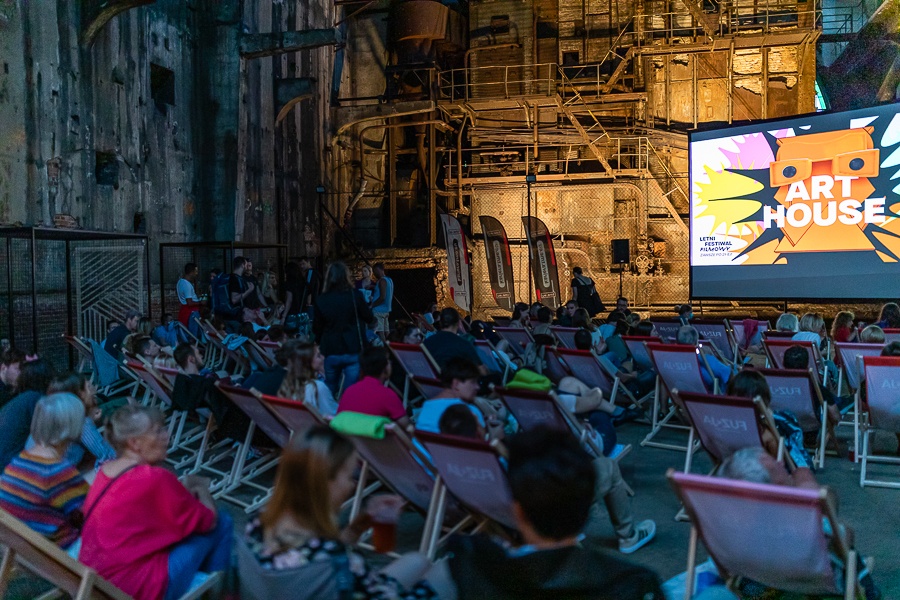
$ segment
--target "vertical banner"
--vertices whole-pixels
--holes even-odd
[[[522,216],[529,248],[529,254],[534,283],[538,301],[554,310],[559,306],[560,298],[557,263],[550,233],[545,224],[539,218]]]
[[[509,311],[513,310],[515,302],[515,291],[511,258],[508,237],[502,224],[495,218],[488,216],[479,216],[485,243],[485,253],[490,279],[492,295],[497,305]]]
[[[457,219],[449,215],[442,214],[441,217],[447,251],[448,269],[448,282],[450,294],[456,304],[467,312],[471,312],[470,276],[469,261],[465,236]]]

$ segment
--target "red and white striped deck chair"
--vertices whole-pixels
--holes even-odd
[[[835,347],[841,359],[841,369],[839,373],[839,380],[838,391],[843,389],[842,382],[846,381],[854,397],[854,403],[843,411],[845,415],[852,411],[852,422],[841,421],[840,425],[847,425],[852,424],[854,428],[854,462],[860,462],[860,426],[865,411],[860,400],[862,382],[864,378],[863,363],[863,356],[880,356],[885,344],[877,343],[859,343],[837,342]]]
[[[693,597],[698,538],[702,541],[723,579],[730,582],[740,578],[750,579],[765,586],[802,595],[842,597],[846,600],[855,600],[861,590],[857,583],[856,554],[841,535],[827,536],[822,524],[828,522],[838,530],[835,509],[825,488],[818,490],[748,482],[668,471],[667,476],[688,514],[692,525],[688,553],[685,598]],[[846,566],[843,575],[836,572],[832,554]],[[778,531],[777,543],[773,543],[773,531]],[[838,586],[838,581],[844,581],[843,588]]]
[[[867,478],[868,462],[874,462],[900,465],[900,457],[870,455],[870,436],[875,429],[900,434],[900,357],[863,357],[866,381],[866,393],[868,409],[868,418],[864,426],[863,433],[860,479],[860,487],[870,486],[900,489],[900,481],[877,480]]]
[[[391,353],[404,370],[406,374],[402,396],[404,403],[408,402],[412,377],[421,377],[435,380],[439,377],[439,371],[422,346],[413,344],[389,343],[388,347]]]
[[[202,337],[205,341],[204,361],[207,367],[214,370],[218,370],[224,367],[226,356],[224,349],[220,341],[221,337],[218,332],[209,320],[201,319],[195,316],[194,320],[198,325]],[[213,339],[217,340],[214,343]]]
[[[385,437],[380,439],[364,436],[343,434],[351,440],[364,463],[358,479],[361,483],[366,481],[368,468],[372,470],[386,486],[409,502],[425,519],[419,550],[433,559],[436,550],[446,537],[466,526],[472,519],[464,515],[452,498],[448,498],[431,459],[415,446],[399,425],[391,423],[384,427]],[[444,506],[444,515],[457,522],[442,536],[444,521],[436,522],[436,513],[441,502]]]
[[[676,343],[678,330],[683,326],[681,322],[677,320],[660,320],[650,319],[658,335],[664,343]]]
[[[735,354],[730,331],[727,321],[709,320],[697,320],[691,323],[698,332],[701,339],[708,341],[716,351],[719,357],[727,363],[735,364],[737,355]]]
[[[657,373],[656,388],[652,413],[651,429],[640,445],[679,451],[685,451],[691,454],[697,449],[698,444],[682,445],[653,441],[654,437],[664,428],[691,432],[691,426],[671,423],[678,414],[677,400],[670,407],[668,402],[674,389],[684,392],[701,393],[709,393],[701,374],[698,358],[703,359],[703,355],[694,346],[648,342],[645,346]],[[716,384],[712,392],[718,393]]]
[[[885,328],[883,330],[886,344],[897,341],[900,341],[900,328]]]
[[[244,439],[240,444],[228,484],[214,495],[215,498],[225,500],[244,508],[246,513],[250,513],[258,509],[272,496],[272,486],[260,484],[254,480],[278,464],[279,456],[277,452],[264,453],[260,458],[248,461],[248,457],[252,446],[253,435],[258,428],[270,438],[279,448],[283,448],[290,440],[290,431],[256,396],[253,391],[238,387],[217,382],[216,386],[233,404],[250,418],[250,424]],[[239,488],[249,488],[260,493],[248,501],[234,494]]]
[[[769,386],[771,397],[769,408],[772,412],[786,410],[797,416],[801,429],[806,433],[818,432],[814,461],[823,469],[827,432],[827,406],[822,396],[817,377],[812,370],[766,369],[757,369],[765,378]]]
[[[515,356],[523,356],[528,345],[534,342],[532,335],[527,329],[519,327],[494,327],[494,332],[509,343],[510,350]]]
[[[783,441],[778,434],[773,418],[762,399],[691,393],[674,390],[673,394],[684,408],[690,419],[692,426],[692,442],[694,432],[715,465],[719,465],[734,452],[746,448],[765,448],[763,440],[764,433],[768,431],[779,442],[777,460],[784,460]],[[687,462],[684,472],[690,472],[690,462]]]
[[[514,530],[516,525],[512,510],[512,498],[505,469],[500,461],[500,455],[495,447],[482,440],[417,431],[415,437],[423,444],[448,491],[468,510],[500,524]],[[440,505],[435,512],[436,522],[443,522],[445,507]]]
[[[572,327],[552,326],[551,330],[559,342],[562,347],[570,349],[576,349],[575,339],[575,335],[579,330],[579,328]]]

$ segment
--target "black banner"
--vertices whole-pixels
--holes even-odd
[[[554,310],[559,306],[560,296],[557,264],[553,245],[549,230],[539,218],[522,216],[528,241],[530,262],[538,301]]]
[[[479,216],[485,243],[485,252],[490,278],[492,295],[498,306],[512,312],[515,302],[515,292],[514,279],[508,237],[502,224],[495,218],[488,216]]]

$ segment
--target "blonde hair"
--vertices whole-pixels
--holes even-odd
[[[883,329],[876,325],[869,325],[861,331],[859,338],[861,343],[885,343],[885,337]]]
[[[804,332],[821,333],[824,329],[825,322],[821,315],[817,313],[806,313],[799,319],[799,330]]]
[[[831,337],[835,338],[837,332],[840,328],[845,327],[852,328],[854,317],[855,319],[855,314],[850,311],[839,311],[834,319],[831,331]]]
[[[312,362],[316,354],[316,344],[299,340],[290,340],[281,347],[278,352],[279,361],[286,367],[286,373],[278,392],[279,397],[301,400],[305,398],[307,385],[314,379],[314,373],[312,367]]]
[[[315,535],[326,538],[337,539],[340,534],[330,492],[330,482],[334,480],[340,470],[354,454],[353,444],[329,428],[317,426],[295,437],[282,453],[277,473],[272,497],[259,517],[264,528],[273,529],[282,517],[289,515],[301,524],[311,529]]]

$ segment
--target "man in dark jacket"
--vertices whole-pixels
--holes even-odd
[[[590,458],[570,434],[546,429],[535,429],[509,439],[508,474],[517,526],[525,545],[514,549],[506,548],[482,536],[454,537],[449,544],[449,567],[460,599],[489,598],[495,600],[552,598],[606,600],[660,600],[664,598],[656,575],[645,568],[628,563],[605,552],[583,547],[578,540],[587,521],[594,498],[595,474]]]

